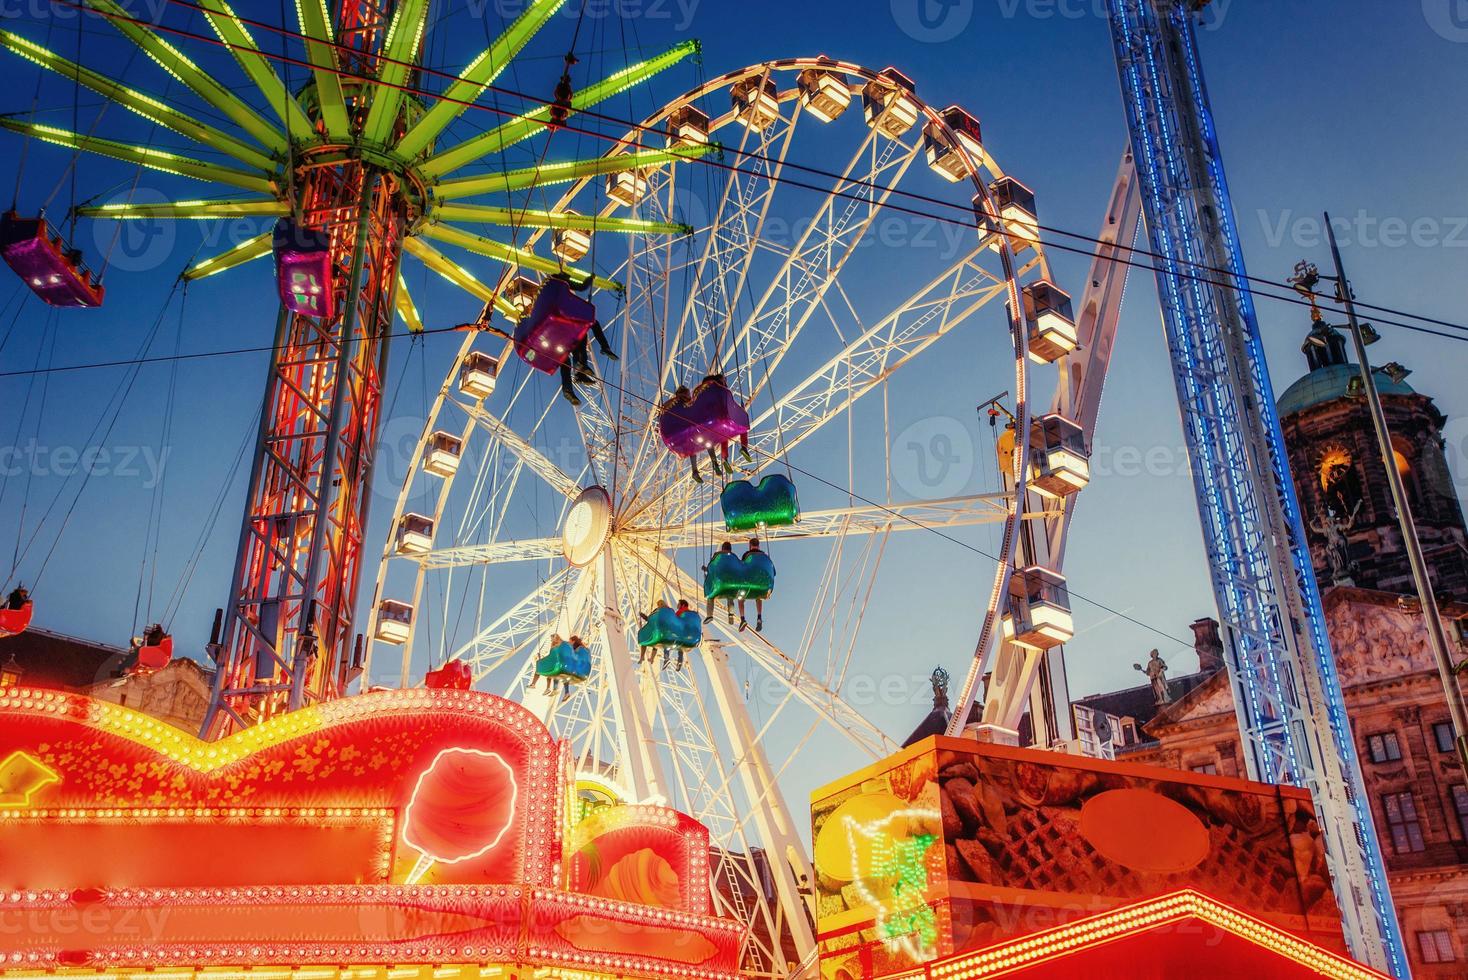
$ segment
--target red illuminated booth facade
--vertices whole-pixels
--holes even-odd
[[[709,915],[708,831],[686,815],[661,807],[616,803],[587,811],[575,798],[575,777],[565,750],[524,707],[489,695],[455,689],[377,692],[293,712],[211,744],[127,708],[53,691],[10,689],[0,694],[0,915],[27,928],[0,930],[0,977],[167,968],[171,979],[224,968],[320,966],[319,977],[375,976],[388,967],[431,966],[459,977],[509,976],[525,969],[580,976],[731,978],[736,975],[741,937],[738,924]]]
[[[1130,979],[1323,976],[1364,980],[1383,976],[1348,959],[1312,800],[1307,790],[935,736],[815,792],[812,805],[818,940],[823,980],[964,980],[976,977],[1125,977]]]

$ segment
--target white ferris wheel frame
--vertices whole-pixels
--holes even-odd
[[[594,674],[564,703],[526,687],[524,670],[506,694],[525,703],[564,737],[581,736],[581,756],[590,763],[618,759],[618,780],[639,800],[677,794],[727,847],[724,874],[753,888],[714,896],[724,913],[738,915],[767,940],[752,955],[753,972],[787,976],[815,962],[808,903],[811,865],[761,742],[776,716],[796,702],[875,760],[897,746],[803,663],[759,634],[736,632],[715,618],[716,639],[699,655],[710,681],[703,689],[691,669],[651,681],[631,664],[629,624],[636,624],[637,601],[676,581],[683,595],[702,592],[666,555],[723,533],[690,479],[678,475],[659,486],[638,485],[608,547],[585,569],[562,568],[451,653],[472,663],[477,681],[504,665],[532,659],[549,627],[568,636],[582,609],[600,628],[592,643]],[[1020,265],[1004,234],[976,234],[974,248],[807,377],[753,415],[750,441],[757,467],[784,454],[994,299],[1001,297],[1017,312],[1021,279],[1050,277],[1042,243]],[[763,532],[771,541],[884,535],[899,529],[1003,523],[1003,540],[972,665],[955,713],[960,725],[989,666],[999,683],[985,707],[985,724],[1016,726],[1040,663],[1009,644],[991,651],[1027,518],[1045,522],[1044,549],[1059,558],[1071,506],[1049,511],[1027,489],[1029,439],[1018,439],[1006,491],[887,505],[865,504],[805,513],[798,525]],[[871,127],[835,189],[769,284],[731,346],[779,361],[821,301],[834,289],[846,257],[922,150],[921,129],[940,126],[964,160],[974,192],[993,213],[987,180],[1005,176],[986,151],[976,160],[934,109],[914,96],[920,119],[904,139],[889,139]],[[460,366],[482,335],[467,334],[428,415],[395,505],[391,528],[407,513],[426,449],[447,407],[462,412],[461,438],[483,437],[516,460],[501,509],[522,475],[538,478],[569,504],[589,484],[610,486],[660,452],[651,409],[642,405],[645,422],[633,438],[618,430],[619,411],[606,387],[585,394],[577,418],[589,459],[581,475],[568,474],[479,401],[468,401],[454,387]],[[740,220],[711,225],[701,259],[739,296],[801,112],[797,88],[779,88],[780,119],[761,132],[739,126],[734,109],[711,117],[710,132],[738,129],[743,145],[719,207]],[[367,635],[373,636],[389,568],[406,560],[417,564],[411,604],[418,608],[429,571],[560,558],[560,537],[454,544],[406,559],[395,553],[391,533],[379,566]],[[880,72],[827,58],[799,58],[765,63],[720,76],[674,100],[627,135],[608,155],[632,152],[676,110],[751,79],[788,78],[809,67],[845,75],[854,96]],[[709,330],[735,326],[733,307],[710,304],[711,290],[694,288],[678,314],[677,352],[709,352]],[[786,696],[760,728],[748,714],[729,664],[730,649],[783,684]],[[670,266],[630,281],[650,258],[668,260],[673,245],[656,242],[628,258],[626,321],[635,303],[672,305]],[[1017,431],[1030,426],[1028,344],[1022,317],[1010,317]],[[708,367],[659,355],[658,392]],[[1057,407],[1104,379],[1104,363],[1090,386],[1072,385],[1071,355],[1058,362]],[[679,169],[665,167],[649,175],[647,202],[670,200]],[[432,518],[439,525],[458,476],[441,481]],[[728,764],[710,732],[716,730],[744,750]],[[402,647],[400,684],[410,684],[411,637]],[[758,886],[762,869],[774,879],[776,901],[766,902]],[[984,270],[976,260],[990,250],[1000,259],[1001,277]],[[571,205],[591,182],[576,182],[557,207]],[[629,330],[622,330],[623,370],[630,369]],[[778,857],[759,867],[750,859],[754,849]],[[549,378],[527,378],[514,397],[531,385],[549,388]],[[768,383],[769,370],[750,384],[752,397]],[[502,365],[515,355],[507,342],[498,352]],[[741,165],[771,168],[762,176],[738,170]],[[787,959],[782,936],[792,942],[798,961]],[[872,179],[899,167],[891,185]],[[736,782],[749,803],[733,805]],[[609,201],[598,214],[608,217],[618,206]],[[509,268],[496,291],[517,274]]]

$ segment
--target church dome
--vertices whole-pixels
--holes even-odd
[[[1278,400],[1278,411],[1281,418],[1297,413],[1311,407],[1348,396],[1349,382],[1359,374],[1356,364],[1347,363],[1324,366],[1313,370],[1292,384]],[[1414,395],[1414,389],[1405,382],[1395,381],[1379,369],[1375,369],[1375,382],[1380,395]]]

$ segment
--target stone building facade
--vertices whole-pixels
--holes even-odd
[[[1316,320],[1304,349],[1312,369],[1280,397],[1280,410],[1292,469],[1309,532],[1330,635],[1394,898],[1415,978],[1468,978],[1468,783],[1458,763],[1443,688],[1415,592],[1366,406],[1351,380],[1357,369],[1346,361],[1345,342],[1338,332]],[[1220,660],[1224,647],[1214,620],[1193,623],[1201,670],[1167,680],[1168,702],[1158,705],[1149,685],[1079,700],[1077,710],[1106,718],[1117,758],[1229,776],[1247,776],[1228,676]],[[1395,447],[1393,463],[1404,478],[1455,659],[1468,660],[1468,557],[1463,516],[1440,445],[1443,417],[1429,398],[1414,392],[1397,374],[1377,376]]]
[[[33,627],[18,635],[0,638],[0,688],[18,686],[74,692],[139,710],[192,734],[199,733],[212,685],[212,673],[191,659],[176,657],[158,671],[134,670],[135,654],[127,648],[102,644]]]

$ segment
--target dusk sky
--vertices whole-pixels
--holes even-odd
[[[275,312],[268,266],[260,262],[190,287],[181,319],[179,298],[165,306],[173,278],[194,256],[219,251],[223,229],[210,222],[128,229],[113,248],[113,223],[81,221],[76,241],[93,260],[112,250],[104,309],[53,313],[0,285],[0,444],[10,448],[0,480],[0,569],[36,587],[38,627],[117,644],[173,604],[179,649],[198,656],[229,581],[247,466],[234,470],[257,408],[266,362],[259,352],[142,369],[113,425],[93,431],[128,371],[112,368],[34,376],[31,368],[133,359],[162,315],[151,355],[267,346]],[[1200,38],[1249,272],[1282,282],[1300,258],[1329,262],[1319,216],[1327,208],[1338,218],[1345,259],[1360,300],[1455,322],[1468,321],[1468,194],[1463,179],[1468,143],[1459,108],[1468,56],[1468,11],[1459,0],[1341,0],[1328,4],[1215,0]],[[705,0],[590,0],[581,46],[585,65],[608,70],[688,36],[703,40],[702,68],[676,67],[616,111],[641,116],[707,77],[767,59],[824,54],[865,65],[901,67],[931,105],[962,104],[982,120],[986,148],[1038,194],[1043,224],[1094,235],[1126,140],[1103,0],[812,0],[799,4]],[[1214,612],[1152,276],[1134,271],[1093,454],[1093,477],[1074,522],[1065,568],[1075,594],[1078,637],[1068,648],[1073,695],[1142,683],[1130,666],[1158,646],[1178,674],[1195,670],[1187,623]],[[963,676],[993,567],[942,538],[913,530],[880,581],[856,662],[862,671],[921,676],[938,663]],[[972,407],[997,391],[953,362],[905,371],[890,386],[893,483],[920,492],[919,462],[899,433],[967,430],[953,462],[972,469],[971,493],[993,469],[990,434]],[[1447,454],[1460,483],[1468,476],[1468,396],[1461,343],[1383,325],[1374,358],[1401,361],[1449,418]],[[20,182],[19,211],[32,213],[56,189],[49,213],[59,218],[72,202],[126,200],[137,173],[108,161],[82,160],[73,179],[64,173],[68,150],[32,143]],[[396,347],[389,437],[416,436],[427,386],[437,388],[459,340],[452,334]],[[515,0],[441,4],[425,60],[456,71],[523,5]],[[147,127],[114,106],[97,121],[98,99],[49,76],[39,88],[37,120],[112,137],[148,139]],[[166,76],[96,19],[87,18],[81,60],[155,94],[165,94]],[[1257,304],[1277,392],[1303,373],[1304,309],[1261,298]],[[5,27],[73,57],[78,41],[74,11],[34,0],[5,3]],[[576,19],[559,16],[508,85],[549,96]],[[0,67],[0,113],[28,114],[39,68],[7,54]],[[470,318],[473,304],[445,287],[414,287],[430,327]],[[898,701],[871,705],[869,716],[900,738],[925,711],[925,684]],[[370,552],[378,550],[402,472],[389,447],[376,494]],[[189,180],[145,172],[134,191],[138,201],[206,196]],[[57,447],[80,451],[106,446],[114,470],[94,475],[72,508],[80,480]],[[805,611],[776,597],[768,612],[773,636],[793,642]],[[164,25],[207,32],[201,17],[161,0],[133,0],[128,9],[162,9]],[[1088,259],[1057,251],[1051,257],[1062,284],[1079,297]],[[844,484],[847,463],[809,451],[794,464]],[[243,91],[243,76],[220,52],[178,42]],[[824,555],[782,566],[782,588],[819,572]],[[23,140],[4,133],[4,178],[15,178]],[[276,4],[239,3],[251,17],[279,20]],[[1036,372],[1037,404],[1048,403],[1052,376]],[[880,475],[855,490],[877,499],[884,494]],[[147,536],[151,513],[162,516],[156,550]],[[453,131],[462,138],[484,123],[469,117]],[[1086,599],[1120,611],[1153,629],[1114,617]],[[220,514],[196,554],[217,498]],[[882,283],[868,283],[866,299],[878,303]],[[968,540],[989,548],[987,530]]]

